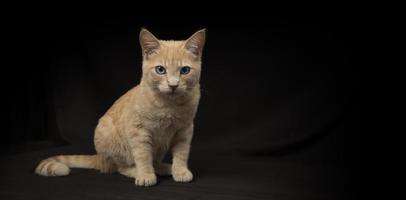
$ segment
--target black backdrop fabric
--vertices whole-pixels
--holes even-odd
[[[25,17],[15,23],[10,23],[9,38],[11,58],[14,64],[9,66],[8,80],[3,85],[7,97],[5,133],[3,133],[0,197],[8,199],[37,199],[41,198],[60,199],[131,199],[135,198],[152,199],[170,198],[181,199],[357,199],[359,190],[360,147],[358,90],[360,86],[357,67],[352,64],[353,54],[353,26],[347,18],[330,15],[323,17],[283,16],[253,17],[197,17],[185,21],[183,17],[154,18],[137,16],[125,17]],[[71,176],[52,178],[35,176],[33,170],[38,161],[54,154],[93,153],[93,132],[98,120],[117,98],[139,82],[141,75],[141,54],[137,35],[142,27],[146,27],[160,39],[185,39],[201,28],[207,28],[207,41],[203,55],[202,96],[196,120],[190,165],[196,179],[190,184],[174,183],[170,178],[160,177],[158,185],[148,189],[134,187],[133,180],[117,175],[103,175],[91,170],[73,169]],[[21,184],[27,192],[21,193]]]

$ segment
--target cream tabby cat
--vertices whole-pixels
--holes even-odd
[[[171,175],[176,182],[188,182],[192,180],[193,176],[187,165],[193,132],[193,122],[200,98],[200,79],[202,50],[205,42],[205,30],[200,30],[185,41],[167,41],[159,40],[146,29],[142,29],[140,33],[140,41],[143,52],[142,78],[140,84],[129,91],[115,102],[105,115],[101,117],[95,131],[94,142],[97,153],[96,155],[63,155],[51,157],[40,162],[35,171],[38,175],[49,176],[63,176],[69,174],[71,168],[90,168],[99,170],[104,173],[118,172],[124,175],[135,178],[135,184],[139,186],[151,186],[157,183],[156,173],[160,175]],[[172,151],[172,164],[161,163],[168,149]]]

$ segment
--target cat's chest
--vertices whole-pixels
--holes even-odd
[[[190,120],[193,116],[193,114],[190,110],[183,108],[162,108],[158,109],[150,110],[147,115],[146,119],[144,122],[144,124],[147,128],[156,132],[171,132],[172,130],[176,130],[180,128],[190,122]]]
[[[172,109],[159,109],[161,110],[156,110],[153,114],[153,120],[158,126],[158,128],[166,129],[167,128],[174,127],[178,126],[181,120],[181,117],[179,112],[177,112]]]

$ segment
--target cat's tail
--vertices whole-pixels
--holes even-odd
[[[70,172],[70,168],[79,168],[96,169],[100,169],[100,160],[101,160],[100,156],[96,154],[97,155],[64,155],[54,156],[41,161],[35,170],[38,175],[47,176],[67,176]]]

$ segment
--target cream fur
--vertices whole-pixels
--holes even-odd
[[[47,176],[59,176],[68,175],[70,171],[69,167],[93,168],[105,173],[110,172],[118,172],[124,175],[135,178],[135,184],[141,186],[151,186],[157,183],[156,173],[162,175],[172,175],[174,180],[180,182],[188,182],[193,179],[193,175],[189,169],[187,164],[193,132],[193,123],[200,97],[200,89],[201,55],[205,40],[205,30],[198,31],[187,40],[183,41],[167,41],[159,40],[144,28],[140,33],[140,41],[143,52],[143,74],[140,84],[119,98],[100,120],[95,130],[94,142],[97,153],[96,155],[66,155],[51,157],[40,162],[36,169],[37,174]],[[161,162],[168,150],[172,152],[172,164]],[[166,68],[167,73],[163,75],[157,74],[155,68],[159,64]],[[187,66],[191,68],[190,73],[183,75],[179,73],[182,66]],[[174,93],[169,85],[178,85]]]

